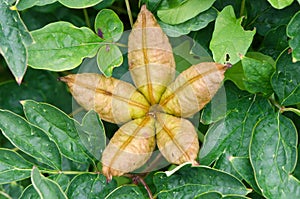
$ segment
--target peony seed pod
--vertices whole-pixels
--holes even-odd
[[[114,135],[105,149],[102,155],[102,165],[103,163],[102,171],[105,176],[109,180],[114,176],[119,176],[132,171],[142,166],[150,157],[155,147],[155,120],[151,116],[147,116],[142,118],[131,121],[123,125]]]
[[[139,118],[145,116],[149,109],[149,104],[143,95],[137,91],[135,87],[128,83],[111,77],[107,79],[104,75],[89,73],[84,73],[82,74],[70,75],[60,78],[61,81],[66,82],[72,94],[75,99],[81,106],[87,110],[93,109],[99,114],[100,118],[106,121],[114,123],[124,123],[129,121],[132,119]]]
[[[178,118],[167,114],[161,113],[157,113],[156,116],[157,121],[156,124],[156,135],[157,145],[160,151],[163,155],[170,163],[177,164],[181,164],[187,162],[191,162],[196,163],[195,158],[196,160],[199,148],[198,136],[192,123],[184,118]]]
[[[129,36],[128,45],[128,55],[129,69],[133,80],[136,86],[144,95],[147,98],[151,105],[157,104],[159,101],[162,94],[166,88],[173,80],[175,76],[175,63],[172,51],[172,48],[167,37],[158,24],[155,18],[150,11],[148,11],[145,5],[143,5],[137,19]]]
[[[183,72],[177,77],[173,83],[169,85],[167,89],[161,98],[160,103],[159,103],[162,108],[164,112],[180,117],[189,117],[193,115],[202,109],[207,103],[211,101],[212,97],[215,95],[224,79],[224,73],[228,67],[228,65],[222,65],[217,63],[211,62],[204,62],[199,64],[192,66]]]

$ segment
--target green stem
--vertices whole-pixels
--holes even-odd
[[[91,28],[90,20],[88,14],[86,7],[85,9],[84,7],[83,11],[86,25],[90,28]]]
[[[125,0],[127,11],[131,26],[132,28],[133,24],[133,20],[131,11],[130,7],[129,0]]]
[[[240,17],[244,16],[245,10],[245,0],[242,0],[241,4],[240,13]]]
[[[293,112],[299,116],[300,116],[300,110],[295,108],[283,108],[282,107],[281,112],[285,112],[288,111]]]

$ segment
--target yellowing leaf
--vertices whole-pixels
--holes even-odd
[[[214,63],[212,62],[204,62],[193,66],[182,72],[176,79],[167,89],[163,95],[161,99],[160,104],[165,112],[176,116],[189,117],[193,115],[203,108],[212,98],[215,94],[219,88],[224,78],[224,73],[228,66]]]
[[[181,164],[187,162],[195,162],[199,149],[198,137],[194,127],[192,123],[185,119],[172,116],[167,114],[160,113],[156,115],[157,119],[156,126],[156,133],[157,145],[159,149],[165,158],[171,163],[177,164]]]
[[[142,92],[152,105],[158,103],[160,98],[166,87],[173,79],[175,74],[175,63],[172,51],[172,48],[167,37],[161,29],[152,13],[147,10],[146,6],[142,6],[140,13],[129,36],[128,45],[128,58],[129,68],[134,82],[137,88]]]
[[[125,124],[117,131],[104,151],[102,157],[103,168],[102,169],[103,174],[109,179],[113,176],[119,176],[132,171],[138,168],[144,164],[150,157],[155,147],[155,129],[153,117],[148,116],[142,118],[131,121]]]
[[[100,116],[104,120],[114,123],[123,123],[127,122],[132,119],[141,117],[145,115],[148,111],[149,107],[148,103],[144,97],[130,84],[120,80],[113,78],[107,78],[102,75],[89,73],[82,73],[84,74],[70,75],[66,76],[59,79],[67,83],[73,96],[79,104],[87,110],[91,110],[94,109]]]

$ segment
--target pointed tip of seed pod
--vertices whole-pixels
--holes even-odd
[[[147,10],[146,4],[145,4],[141,6],[141,11],[143,11]]]
[[[64,82],[68,82],[68,79],[70,79],[66,76],[62,77],[58,77],[57,80],[58,81]]]
[[[228,62],[228,63],[225,64],[225,68],[227,69],[232,67],[232,64]]]

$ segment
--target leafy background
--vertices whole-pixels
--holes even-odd
[[[159,198],[300,198],[300,170],[298,136],[300,125],[300,11],[299,1],[257,0],[143,0],[139,1],[107,0],[18,0],[1,0],[0,7],[0,130],[0,198],[148,198],[152,196]],[[208,104],[200,114],[199,137],[201,144],[199,155],[200,166],[191,167],[189,163],[179,166],[171,165],[143,176],[131,176],[116,177],[107,184],[105,177],[100,173],[101,167],[99,160],[106,143],[106,136],[111,137],[118,127],[100,120],[94,111],[84,112],[80,109],[74,108],[71,96],[65,85],[56,80],[60,76],[78,72],[80,66],[97,65],[99,70],[107,76],[120,77],[128,71],[127,59],[124,51],[126,44],[122,38],[123,31],[129,30],[138,13],[140,4],[147,4],[148,9],[152,11],[169,38],[187,35],[199,43],[213,57],[214,61],[222,63],[229,62],[233,65],[226,73],[226,79],[224,83],[226,98],[215,104]],[[177,70],[181,71],[190,65],[176,56]],[[192,44],[189,54],[201,59],[202,53]],[[216,110],[226,110],[215,113],[211,111]]]

